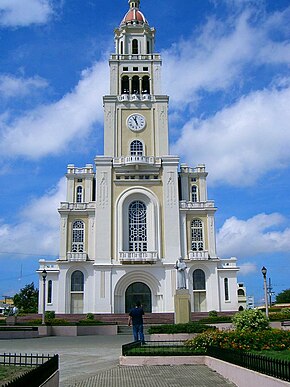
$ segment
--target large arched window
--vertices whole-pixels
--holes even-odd
[[[129,209],[129,251],[136,251],[140,252],[143,251],[147,251],[147,212],[146,205],[142,201],[136,200],[130,204]]]
[[[131,142],[130,147],[130,155],[133,156],[142,156],[143,154],[143,146],[142,142],[138,140],[135,140]]]
[[[144,76],[142,79],[142,93],[145,94],[150,94],[150,83],[149,76]]]
[[[203,270],[199,269],[196,269],[193,273],[193,290],[206,290],[205,274]]]
[[[73,223],[72,234],[72,252],[84,252],[84,222],[80,220],[78,220]]]
[[[79,270],[77,270],[73,272],[71,276],[71,291],[74,292],[83,292],[84,290],[84,277],[83,273]]]
[[[72,273],[71,278],[71,298],[70,313],[74,314],[78,314],[83,313],[84,288],[84,274],[79,270],[77,270]]]
[[[133,76],[132,79],[132,94],[140,94],[140,87],[139,80],[139,76]]]
[[[204,250],[203,233],[203,226],[201,220],[197,219],[193,219],[191,223],[191,247],[192,251],[202,251]]]
[[[121,94],[129,94],[129,78],[128,76],[124,76],[122,77],[121,86]]]
[[[83,190],[82,186],[78,186],[77,189],[76,195],[76,199],[77,203],[81,203],[83,200]]]
[[[191,201],[194,202],[198,202],[198,189],[196,185],[192,185],[191,190]]]
[[[137,39],[133,39],[132,44],[132,54],[138,54],[138,41]]]

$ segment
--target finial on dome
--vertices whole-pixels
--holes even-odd
[[[128,2],[130,6],[130,8],[135,8],[139,9],[140,5],[140,0],[129,0]]]

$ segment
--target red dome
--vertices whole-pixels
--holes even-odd
[[[130,24],[135,22],[139,24],[145,24],[143,23],[149,24],[140,10],[136,8],[133,8],[129,10],[123,19],[121,23],[122,24]]]

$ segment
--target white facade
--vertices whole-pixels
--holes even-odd
[[[168,97],[161,93],[161,59],[159,54],[154,53],[154,40],[155,30],[151,28],[139,8],[139,0],[129,0],[130,8],[115,33],[116,52],[110,57],[110,95],[104,96],[104,156],[95,156],[94,165],[88,164],[81,169],[69,164],[67,171],[67,201],[60,204],[60,255],[57,261],[40,260],[40,312],[42,308],[42,270],[46,268],[47,274],[46,310],[53,310],[59,313],[126,313],[135,301],[141,300],[146,312],[173,312],[176,287],[176,270],[174,266],[177,259],[183,257],[187,266],[187,287],[191,295],[192,311],[238,311],[236,258],[220,259],[216,254],[214,217],[216,209],[213,201],[207,199],[206,170],[202,164],[194,168],[179,163],[179,157],[169,155],[168,140]]]

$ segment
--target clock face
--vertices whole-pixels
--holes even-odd
[[[146,120],[144,116],[140,114],[136,113],[134,113],[127,118],[127,126],[130,130],[135,131],[140,131],[144,129],[146,125]]]

